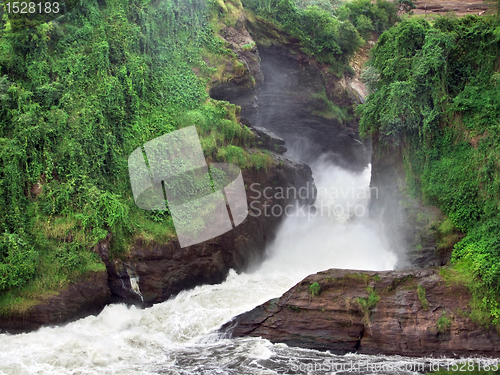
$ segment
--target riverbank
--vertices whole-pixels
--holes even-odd
[[[378,355],[433,356],[460,357],[480,355],[496,357],[500,349],[500,337],[494,329],[486,329],[475,324],[470,318],[470,295],[461,283],[460,276],[456,271],[444,269],[431,269],[408,271],[385,271],[379,272],[330,269],[307,277],[281,296],[238,316],[220,329],[234,337],[259,337],[293,346],[328,351],[340,355],[351,353]]]

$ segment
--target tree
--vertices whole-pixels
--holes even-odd
[[[413,13],[412,10],[416,8],[416,7],[413,1],[411,0],[396,0],[396,3],[400,12],[412,14]]]

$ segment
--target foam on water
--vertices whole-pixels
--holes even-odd
[[[395,256],[387,251],[367,216],[357,217],[345,214],[309,217],[293,216],[286,218],[279,231],[275,242],[268,249],[268,260],[252,274],[237,274],[232,270],[226,281],[219,285],[207,285],[183,292],[168,301],[143,310],[122,305],[107,306],[97,317],[91,316],[60,327],[44,328],[32,333],[17,335],[0,334],[0,373],[9,375],[34,374],[261,374],[287,373],[290,369],[290,359],[305,353],[312,358],[326,358],[332,354],[293,348],[256,338],[238,339],[221,338],[213,332],[233,317],[283,293],[309,274],[329,268],[343,268],[380,270],[391,269],[396,261]],[[318,188],[368,189],[370,171],[357,175],[320,162],[312,167]],[[316,205],[325,204],[358,204],[366,208],[367,200],[347,194],[347,197],[319,196]]]

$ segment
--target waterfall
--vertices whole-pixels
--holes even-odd
[[[286,218],[280,228],[275,241],[269,248],[269,259],[252,273],[238,275],[232,270],[226,281],[219,285],[206,285],[182,292],[174,298],[145,310],[121,305],[109,305],[97,316],[90,316],[60,327],[45,327],[35,332],[19,335],[0,334],[0,373],[12,375],[31,374],[150,374],[276,374],[279,369],[291,368],[290,358],[303,357],[307,360],[323,360],[337,357],[329,354],[289,347],[255,338],[241,339],[221,338],[215,331],[231,318],[283,293],[308,274],[333,267],[382,270],[391,268],[395,263],[394,255],[386,251],[366,215],[358,217],[355,213],[333,211],[334,215],[309,217],[302,215],[292,215]],[[318,212],[321,205],[356,206],[367,208],[366,196],[351,193],[366,191],[369,181],[369,168],[360,174],[354,174],[320,161],[312,166],[319,192],[325,187],[329,193],[336,187],[335,194],[319,194],[316,204]],[[137,278],[130,273],[131,287],[140,296]]]

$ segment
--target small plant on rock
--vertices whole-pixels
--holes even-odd
[[[317,282],[314,283],[310,285],[309,286],[309,290],[311,294],[312,297],[318,296],[320,292],[321,288],[321,285]]]
[[[423,308],[425,311],[428,310],[429,306],[428,302],[426,298],[426,292],[425,288],[420,285],[418,285],[417,288],[417,295],[421,303]]]
[[[443,312],[443,313],[439,319],[437,321],[437,330],[442,333],[448,331],[450,327],[451,323],[450,319],[447,317],[445,312]]]

